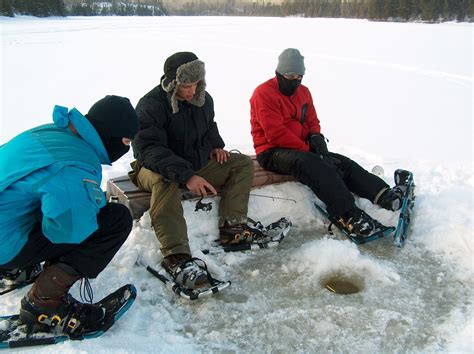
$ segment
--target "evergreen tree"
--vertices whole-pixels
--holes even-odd
[[[368,3],[368,17],[371,19],[381,19],[382,17],[385,0],[370,0]]]
[[[390,18],[394,19],[398,17],[398,15],[397,11],[399,7],[399,0],[385,0],[382,11],[382,18],[386,20]]]
[[[398,14],[398,17],[402,19],[407,21],[414,15],[413,12],[414,7],[413,6],[413,1],[411,0],[399,0],[398,9],[396,9],[396,13]]]
[[[474,11],[474,1],[464,0],[459,0],[457,1],[451,1],[453,4],[452,5],[454,16],[452,17],[458,20],[456,21],[466,21],[467,17],[470,17],[470,21],[474,20],[473,19]]]
[[[30,14],[27,0],[12,0],[11,3],[13,9],[16,14],[25,15]]]
[[[356,12],[355,17],[358,18],[368,18],[368,7],[365,1],[357,1],[356,4]]]
[[[14,13],[11,5],[11,1],[9,0],[2,0],[0,4],[0,16],[3,16],[14,17]]]
[[[422,5],[422,1],[424,0],[413,0],[413,6],[412,15],[412,19],[418,20],[421,19]]]
[[[422,0],[421,5],[421,16],[422,20],[430,22],[433,22],[438,20],[442,12],[443,5],[441,0]]]
[[[53,0],[55,15],[58,16],[66,16],[67,14],[67,10],[65,4],[63,0]]]

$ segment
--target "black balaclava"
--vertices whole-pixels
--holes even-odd
[[[283,75],[296,75],[303,76],[305,73],[304,58],[301,54],[298,49],[292,48],[287,48],[279,55],[278,60],[278,64],[276,70],[276,74],[278,82],[279,89],[282,94],[286,96],[292,96],[296,90],[301,83],[301,80],[290,80],[286,79]]]
[[[107,152],[109,159],[111,163],[116,161],[122,156],[129,151],[130,147],[123,144],[122,138],[126,138],[133,139],[138,129],[138,122],[136,113],[128,98],[112,95],[108,95],[94,104],[90,109],[86,117],[94,127],[101,139]]]
[[[279,89],[282,93],[282,94],[286,96],[290,96],[293,95],[296,90],[300,85],[302,80],[294,79],[296,80],[289,80],[284,77],[284,76],[277,72],[276,73]]]

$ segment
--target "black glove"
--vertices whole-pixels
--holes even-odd
[[[311,135],[308,140],[309,142],[310,147],[310,151],[318,155],[319,156],[327,156],[329,153],[325,139],[325,137],[321,134],[317,133]]]

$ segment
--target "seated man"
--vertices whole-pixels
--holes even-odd
[[[181,188],[186,188],[198,197],[217,193],[216,188],[220,190],[219,216],[220,240],[223,245],[251,241],[256,231],[247,217],[249,194],[254,172],[253,163],[248,156],[241,154],[230,154],[224,149],[224,142],[219,133],[217,125],[214,120],[214,109],[212,97],[206,92],[205,71],[204,63],[192,52],[178,52],[166,59],[164,66],[164,75],[161,79],[161,84],[154,88],[141,99],[136,107],[139,123],[139,130],[133,144],[136,162],[132,164],[134,169],[132,179],[140,189],[151,192],[150,213],[153,227],[161,246],[161,251],[164,258],[162,266],[172,277],[174,281],[185,288],[192,289],[207,282],[207,270],[193,261],[189,247],[186,222],[183,215]]]
[[[56,106],[53,113],[54,124],[45,124],[22,133],[0,147],[0,282],[3,292],[34,282],[31,288],[21,301],[20,321],[34,330],[49,331],[53,326],[55,331],[78,334],[97,330],[101,325],[105,313],[100,306],[81,303],[68,294],[70,287],[80,278],[95,278],[108,264],[128,237],[132,227],[132,218],[127,208],[119,204],[106,204],[104,192],[100,189],[102,174],[101,164],[111,164],[127,152],[138,127],[135,111],[127,98],[115,96],[107,96],[93,105],[85,117],[77,110]],[[59,319],[59,323],[53,323],[48,319]],[[40,264],[43,260],[45,264],[42,272]]]
[[[378,223],[356,206],[352,192],[390,210],[400,209],[401,195],[396,193],[396,189],[392,189],[381,179],[365,170],[355,162],[342,155],[329,152],[324,137],[320,131],[320,125],[310,92],[301,82],[305,73],[304,58],[297,49],[290,48],[284,50],[279,57],[275,77],[258,86],[250,99],[251,109],[251,131],[258,161],[263,168],[277,173],[293,175],[297,180],[311,188],[318,198],[326,204],[328,213],[339,220],[346,230],[358,236],[366,237],[372,234]]]

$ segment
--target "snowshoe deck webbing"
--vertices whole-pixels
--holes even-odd
[[[335,218],[330,216],[327,212],[325,208],[320,205],[316,202],[314,204],[318,211],[319,211],[334,225],[352,241],[357,244],[362,244],[382,238],[386,236],[395,231],[395,227],[388,227],[381,224],[377,225],[377,230],[370,235],[365,237],[356,235],[351,233],[344,228],[342,224]],[[330,228],[328,232],[331,232]]]
[[[205,286],[194,289],[189,289],[182,286],[174,282],[166,271],[166,270],[162,268],[158,270],[151,266],[147,265],[146,268],[151,274],[160,280],[172,291],[176,294],[189,300],[197,300],[197,299],[212,295],[226,288],[231,285],[231,281],[222,281],[214,278],[209,275],[208,279],[210,286],[208,287]]]
[[[232,245],[221,245],[218,239],[213,242],[213,248],[202,250],[203,254],[212,254],[226,252],[235,252],[253,250],[257,250],[275,247],[281,243],[289,231],[292,225],[291,221],[287,218],[283,217],[277,221],[270,224],[263,229],[266,234],[266,238],[256,240],[253,242],[249,242]]]
[[[394,238],[393,241],[395,245],[399,247],[403,247],[407,237],[407,233],[412,217],[412,211],[414,207],[415,201],[415,187],[413,175],[414,174],[409,171],[397,169],[394,174],[395,180],[395,184],[401,188],[403,192],[402,204],[396,230],[394,234]]]
[[[95,338],[102,336],[130,307],[133,303],[136,297],[136,290],[133,285],[129,284],[120,288],[101,300],[97,304],[105,309],[105,320],[100,330],[74,335],[50,332],[48,333],[44,332],[28,333],[26,325],[18,324],[19,314],[0,317],[0,349],[54,344],[70,340],[81,340]]]

